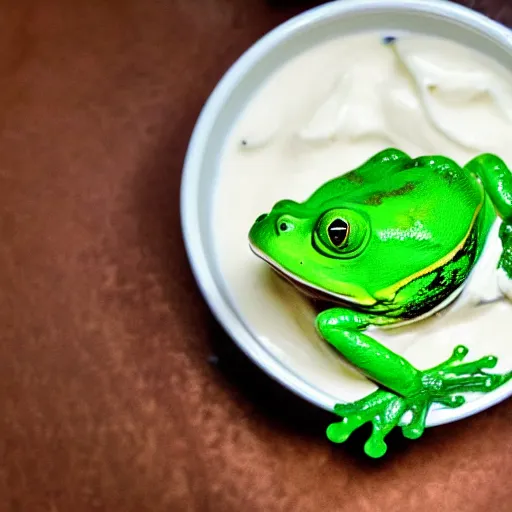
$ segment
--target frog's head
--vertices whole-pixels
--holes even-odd
[[[358,261],[364,253],[371,236],[371,229],[369,219],[363,211],[358,211],[358,207],[324,208],[312,207],[305,203],[284,200],[275,204],[270,213],[261,215],[256,220],[249,233],[250,246],[254,253],[270,264],[273,268],[290,281],[314,295],[326,296],[356,303],[366,303],[371,299],[360,278],[365,273]]]

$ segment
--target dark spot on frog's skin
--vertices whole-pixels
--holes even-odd
[[[243,147],[247,146],[247,141],[246,139],[242,139],[240,143]]]
[[[408,183],[398,189],[387,191],[382,192],[378,192],[367,198],[365,204],[376,206],[381,205],[384,198],[385,198],[402,196],[414,190],[416,184],[412,183]]]
[[[446,281],[441,271],[435,271],[435,276],[431,283],[428,285],[427,290],[430,291],[435,291],[442,287],[447,285]]]
[[[364,182],[364,178],[356,172],[352,172],[346,175],[346,177],[347,181],[358,184],[363,184]]]

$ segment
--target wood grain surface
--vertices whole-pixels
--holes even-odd
[[[190,273],[181,238],[178,201],[183,158],[194,122],[211,89],[234,60],[265,32],[313,3],[287,0],[1,0],[0,15],[0,512],[152,511],[245,512],[308,511],[512,511],[512,406],[509,401],[463,422],[429,430],[420,442],[404,442],[399,434],[392,436],[390,454],[384,461],[371,462],[360,455],[365,431],[346,446],[334,447],[325,440],[323,431],[330,417],[283,390],[244,357],[211,318]],[[512,24],[512,4],[507,1],[481,1],[468,3],[507,24]]]

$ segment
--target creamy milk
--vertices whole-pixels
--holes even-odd
[[[324,182],[358,166],[378,151],[393,145],[415,157],[424,154],[444,154],[464,164],[480,152],[494,152],[512,165],[512,75],[493,62],[474,52],[447,41],[413,35],[400,38],[394,46],[383,44],[378,34],[365,34],[334,40],[316,47],[285,64],[260,89],[242,114],[231,135],[224,153],[216,192],[213,222],[218,263],[232,298],[256,338],[276,358],[302,378],[330,395],[336,401],[349,401],[360,398],[375,389],[374,385],[350,366],[316,334],[314,327],[315,311],[307,299],[279,277],[250,251],[247,238],[249,229],[258,215],[269,211],[276,201],[286,198],[302,201]],[[512,369],[512,341],[506,320],[512,318],[512,305],[502,298],[496,284],[496,263],[502,248],[495,231],[494,243],[489,243],[484,257],[463,295],[453,306],[430,319],[404,328],[389,330],[372,329],[372,336],[407,358],[419,368],[426,368],[445,360],[457,344],[462,343],[470,348],[469,359],[491,354],[499,356],[499,371]]]

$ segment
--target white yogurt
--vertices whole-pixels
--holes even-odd
[[[444,154],[464,164],[480,152],[495,152],[511,165],[512,158],[512,74],[486,58],[451,42],[414,35],[400,38],[394,45],[384,45],[377,34],[365,34],[334,40],[314,48],[287,63],[265,83],[246,108],[231,135],[223,156],[221,173],[217,185],[214,210],[215,242],[218,262],[233,300],[260,343],[295,373],[340,401],[353,401],[374,390],[376,386],[351,367],[316,334],[314,327],[315,312],[306,298],[272,272],[266,264],[254,256],[248,246],[248,232],[257,215],[269,211],[276,201],[286,198],[303,201],[321,184],[358,166],[378,151],[390,146],[402,149],[414,157],[424,154]],[[462,343],[470,349],[469,359],[491,354],[499,357],[498,371],[512,369],[512,342],[506,320],[512,318],[512,305],[500,296],[495,268],[502,247],[495,235],[463,295],[452,307],[435,317],[401,329],[387,330],[372,329],[372,335],[393,350],[404,355],[419,368],[427,368],[447,358],[455,346]]]

